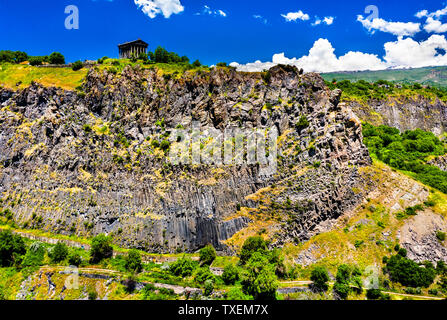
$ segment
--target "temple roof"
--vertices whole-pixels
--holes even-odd
[[[128,42],[121,44],[118,45],[119,48],[124,47],[126,47],[132,45],[138,45],[147,47],[148,45],[147,43],[140,39],[137,40]]]

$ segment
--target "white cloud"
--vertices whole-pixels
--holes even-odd
[[[324,23],[326,23],[328,25],[332,25],[334,21],[335,18],[333,17],[326,17],[323,19]]]
[[[148,16],[152,19],[158,15],[162,13],[165,18],[169,18],[173,14],[177,14],[184,11],[184,7],[181,5],[180,0],[134,0],[134,3]]]
[[[381,70],[389,68],[412,68],[434,66],[447,65],[447,39],[443,36],[437,35],[433,35],[428,39],[422,42],[418,42],[410,38],[405,39],[401,38],[394,42],[389,42],[384,45],[386,53],[382,60],[377,55],[354,51],[351,51],[342,56],[336,57],[332,44],[326,39],[320,39],[315,42],[308,54],[300,58],[287,58],[283,53],[275,54],[270,62],[264,62],[258,61],[242,65],[236,62],[230,64],[239,70],[253,72],[268,69],[277,64],[287,64],[294,65],[305,70],[305,72],[325,72],[348,71],[377,70]]]
[[[389,42],[384,45],[386,53],[384,58],[389,66],[397,68],[408,67],[412,67],[416,68],[420,67],[435,66],[447,65],[447,41],[444,35],[433,35],[425,41],[418,42],[410,38],[400,39],[395,42]],[[444,51],[443,55],[440,51]]]
[[[204,8],[202,12],[201,13],[197,13],[194,15],[209,15],[216,16],[227,17],[227,13],[222,10],[219,9],[215,10],[211,9],[208,5],[204,5]]]
[[[423,10],[416,13],[416,17],[421,18],[426,17],[426,21],[424,26],[424,30],[428,33],[443,33],[447,32],[447,23],[442,23],[439,19],[444,16],[447,15],[447,7],[444,8],[431,13],[428,12],[428,10]]]
[[[287,58],[284,53],[276,54],[273,57],[272,62],[267,62],[263,63],[258,61],[244,65],[233,63],[231,65],[242,71],[261,71],[269,68],[277,64],[287,64],[294,65],[305,70],[307,72],[322,72],[345,71],[368,70],[378,70],[386,68],[386,64],[375,55],[358,52],[350,52],[338,58],[334,53],[334,49],[331,43],[326,39],[320,39],[315,42],[308,55],[300,58]]]
[[[334,19],[336,18],[328,16],[330,17],[324,17],[323,20],[317,17],[315,17],[315,22],[310,25],[314,26],[321,25],[323,23],[327,25],[332,25],[334,21]]]
[[[423,10],[418,12],[417,12],[415,16],[418,18],[420,18],[428,16],[429,12],[428,14],[428,10]]]
[[[443,24],[441,21],[428,17],[424,26],[424,30],[429,33],[443,33],[447,32],[447,24]]]
[[[282,18],[283,16],[287,22],[295,21],[299,20],[306,21],[310,19],[310,17],[309,15],[304,13],[300,10],[297,12],[290,12],[286,14],[281,14]]]
[[[421,31],[420,27],[420,23],[406,22],[390,22],[380,18],[376,18],[371,20],[363,17],[362,15],[357,16],[357,21],[361,22],[364,27],[370,32],[373,33],[377,30],[395,35],[399,37],[408,36],[412,36],[417,33]]]

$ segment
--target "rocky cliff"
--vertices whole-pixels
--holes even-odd
[[[0,189],[3,207],[12,209],[14,222],[25,228],[38,228],[59,233],[89,236],[100,233],[109,233],[117,244],[156,252],[193,251],[209,243],[222,250],[230,250],[225,241],[246,230],[264,230],[272,236],[272,245],[281,245],[286,242],[306,240],[328,222],[359,204],[364,196],[359,191],[365,184],[358,173],[358,168],[371,164],[368,152],[362,142],[361,123],[348,107],[339,104],[341,91],[329,91],[318,74],[303,74],[293,67],[277,66],[264,73],[241,73],[225,68],[216,68],[209,72],[186,73],[182,75],[163,75],[160,71],[128,67],[119,73],[91,69],[80,91],[75,92],[35,85],[15,92],[0,88]],[[281,136],[277,139],[279,150],[277,172],[272,175],[260,175],[260,164],[236,164],[221,166],[194,164],[173,165],[166,154],[176,141],[166,142],[173,128],[188,128],[193,122],[220,130],[228,128],[276,128]]]
[[[360,103],[356,101],[346,102],[350,107],[362,121],[369,122],[375,125],[379,125],[383,124],[397,128],[402,131],[420,129],[433,132],[436,135],[441,135],[447,131],[447,104],[439,99],[430,99],[419,95],[412,97],[389,97],[385,100],[372,100],[366,103]]]

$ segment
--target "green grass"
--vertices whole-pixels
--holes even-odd
[[[45,86],[50,86],[59,87],[68,90],[73,90],[81,84],[87,72],[86,68],[74,72],[71,68],[42,68],[25,65],[15,64],[0,64],[0,85],[11,89],[28,87],[33,80]]]

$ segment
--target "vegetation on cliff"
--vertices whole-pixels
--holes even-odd
[[[326,81],[326,83],[330,89],[341,89],[343,92],[342,99],[346,101],[355,100],[363,103],[367,103],[371,100],[386,100],[392,97],[408,97],[406,98],[416,97],[419,95],[431,99],[438,99],[442,101],[447,101],[447,89],[438,87],[424,86],[418,83],[410,84],[398,84],[385,80],[381,80],[371,83],[364,80],[360,80],[356,82],[352,82],[348,80],[344,80],[338,81],[334,79],[331,81]]]
[[[427,164],[428,160],[434,156],[440,156],[446,154],[446,149],[444,143],[432,133],[418,129],[402,133],[397,129],[386,126],[373,126],[369,124],[364,124],[363,128],[364,142],[375,157],[396,169],[410,172],[414,178],[447,194],[447,173],[434,166]]]

